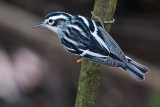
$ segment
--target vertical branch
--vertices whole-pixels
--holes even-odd
[[[102,22],[111,21],[113,18],[116,8],[117,0],[95,0],[95,4],[94,9],[93,11],[95,15],[99,17],[102,21]],[[111,24],[106,24],[105,27],[106,31],[108,31],[109,32]]]
[[[96,99],[100,81],[101,67],[101,65],[94,63],[84,59],[81,65],[81,68],[79,82],[78,90],[76,100],[75,107],[96,107]],[[115,12],[116,6],[116,4],[117,0],[95,0],[95,4],[94,8],[93,13],[97,16],[103,21],[108,21],[112,20],[112,18]],[[106,24],[105,27],[108,32],[110,28],[110,24]]]
[[[75,107],[95,107],[96,100],[98,87],[99,87],[100,77],[101,71],[101,67],[100,65],[89,61],[84,59],[81,65],[81,68],[79,82],[78,90],[77,94]]]

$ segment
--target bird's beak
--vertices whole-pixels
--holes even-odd
[[[43,27],[44,23],[41,23],[36,25],[32,28]]]

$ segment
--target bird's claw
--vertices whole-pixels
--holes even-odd
[[[114,17],[111,21],[106,21],[102,22],[102,20],[97,16],[92,12],[94,11],[91,11],[92,17],[96,20],[100,22],[100,23],[103,27],[104,29],[104,24],[110,24],[115,22],[115,21]]]

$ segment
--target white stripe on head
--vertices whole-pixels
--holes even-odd
[[[67,21],[68,17],[64,15],[59,15],[57,16],[53,16],[48,19],[52,19],[55,20],[60,19],[66,19]]]

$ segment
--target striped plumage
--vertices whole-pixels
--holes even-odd
[[[98,63],[111,66],[119,67],[123,69],[129,73],[130,75],[139,80],[143,80],[144,78],[144,73],[148,72],[148,69],[144,66],[134,61],[130,58],[126,56],[125,55],[118,45],[113,39],[105,30],[102,25],[98,22],[96,22],[91,19],[78,15],[71,15],[67,13],[63,12],[54,12],[49,14],[45,17],[43,22],[39,25],[36,27],[40,26],[45,27],[55,32],[66,49],[67,50],[77,55],[92,61]]]

